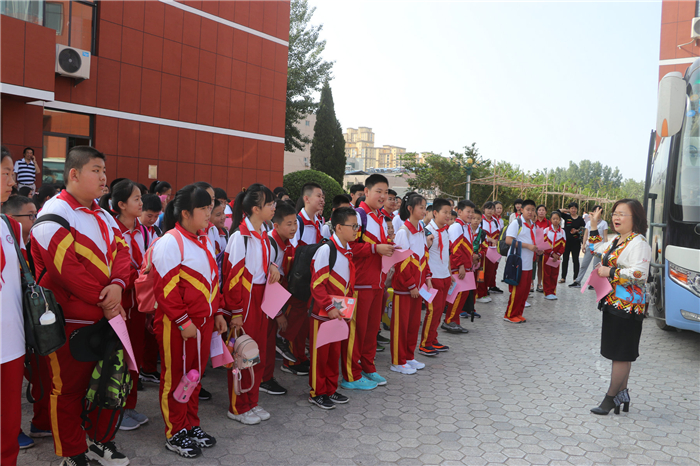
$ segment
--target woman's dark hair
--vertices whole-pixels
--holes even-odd
[[[178,191],[173,199],[167,204],[164,215],[163,222],[163,226],[162,230],[166,232],[174,228],[176,223],[182,223],[182,213],[186,211],[192,214],[196,208],[208,207],[212,204],[212,199],[209,193],[204,189],[197,187],[193,183],[184,187]]]
[[[550,220],[551,222],[551,218],[556,215],[560,220],[560,222],[562,218],[561,216],[561,212],[557,210],[554,210],[550,215]]]
[[[567,207],[567,208],[571,209],[570,208],[574,207],[578,209],[579,208],[579,204],[575,202],[570,202]]]
[[[518,199],[515,200],[513,204],[514,210],[517,210],[516,207],[519,204],[523,205],[523,199],[518,198]]]
[[[169,182],[155,180],[149,187],[149,192],[154,194],[161,195],[166,191],[167,191],[173,188],[172,187]]]
[[[495,205],[493,201],[487,201],[482,205],[482,209],[480,209],[484,211],[487,209],[495,209]]]
[[[405,220],[409,219],[411,212],[408,208],[410,207],[413,208],[426,200],[423,196],[415,192],[408,192],[403,196],[401,205],[399,209],[399,215],[401,220]]]
[[[119,202],[124,202],[126,203],[133,193],[135,188],[141,190],[137,183],[128,179],[122,179],[122,180],[113,185],[109,193],[106,194],[101,197],[99,203],[100,207],[111,213],[115,217],[121,214],[121,209],[119,206]],[[110,204],[110,199],[111,201],[111,207]]]
[[[216,192],[211,184],[208,183],[203,181],[198,181],[194,183],[193,183],[196,187],[207,190],[208,189],[210,189],[215,192],[215,196],[216,194]]]
[[[56,195],[57,190],[52,184],[46,184],[41,186],[34,196],[33,199],[37,208],[37,209],[41,209],[47,200],[51,198]]]
[[[501,202],[496,200],[497,201],[493,201],[494,205],[495,206],[500,205],[504,205]]]
[[[275,201],[274,195],[271,190],[262,184],[257,183],[250,186],[246,191],[239,193],[235,200],[232,219],[231,234],[240,226],[245,214],[249,218],[252,214],[252,208],[257,207],[261,208],[266,204]]]
[[[222,188],[214,188],[215,198],[215,199],[219,200],[223,200],[223,204],[228,202],[228,197],[226,191]]]
[[[546,217],[546,206],[543,204],[541,204],[537,206],[535,210],[536,214],[537,214],[537,213],[541,207],[544,208],[545,208],[545,219]]]
[[[0,151],[1,153],[0,161],[5,159],[7,157],[12,157],[11,154],[7,148],[3,144]]]
[[[615,212],[619,204],[626,204],[629,208],[632,214],[633,220],[633,225],[632,232],[643,235],[647,233],[648,225],[646,214],[642,205],[637,199],[620,199],[613,205],[612,212]]]

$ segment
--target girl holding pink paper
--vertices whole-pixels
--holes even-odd
[[[556,294],[557,280],[559,273],[559,263],[555,267],[551,265],[551,261],[559,261],[564,252],[566,240],[564,231],[561,227],[561,216],[558,211],[554,211],[551,215],[551,226],[545,229],[545,241],[551,246],[550,250],[544,251],[542,263],[540,265],[543,274],[542,281],[545,299],[552,300],[557,300]]]

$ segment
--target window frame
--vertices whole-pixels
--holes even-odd
[[[75,47],[72,43],[72,18],[73,4],[76,3],[82,4],[86,6],[92,7],[92,19],[91,38],[91,42],[89,51],[91,55],[95,55],[96,43],[97,15],[97,8],[98,2],[96,1],[82,0],[70,0],[68,3],[68,15],[69,19],[67,27],[68,27],[68,47]],[[47,0],[41,0],[43,4],[43,11],[42,26],[47,27],[46,22],[46,8]]]

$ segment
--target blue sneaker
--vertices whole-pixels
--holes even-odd
[[[460,317],[464,318],[469,317],[469,314],[466,312],[462,312],[461,314],[460,312]]]
[[[340,386],[345,389],[360,390],[371,390],[377,388],[377,383],[370,380],[364,377],[363,377],[358,380],[353,382],[349,382],[344,379],[341,379]]]
[[[368,379],[373,382],[374,382],[379,386],[383,386],[387,384],[387,380],[376,372],[372,373],[368,373],[362,372],[363,377]]]
[[[18,436],[19,449],[27,449],[33,447],[35,444],[33,440],[22,431],[21,430]]]
[[[30,423],[30,429],[29,436],[33,438],[37,438],[50,437],[52,436],[52,432],[49,430],[42,430],[37,428],[32,424],[34,423]]]

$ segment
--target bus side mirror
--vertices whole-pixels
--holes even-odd
[[[686,103],[686,83],[681,72],[672,72],[665,75],[659,83],[657,114],[656,132],[661,137],[667,137],[672,136],[679,132],[683,122]]]

